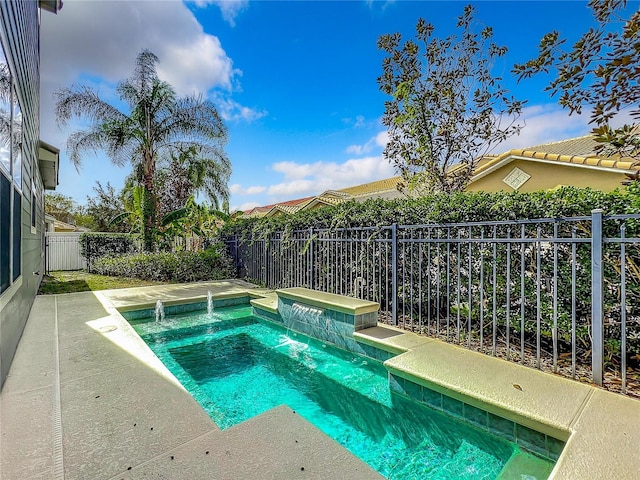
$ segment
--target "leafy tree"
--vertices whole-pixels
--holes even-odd
[[[45,212],[53,216],[59,220],[70,223],[74,221],[73,216],[78,209],[78,205],[71,197],[55,192],[45,192]]]
[[[385,156],[400,171],[411,187],[435,191],[450,192],[463,189],[468,182],[479,158],[497,144],[521,130],[516,122],[524,103],[513,98],[501,84],[502,79],[491,72],[494,62],[506,54],[508,48],[494,44],[492,28],[486,27],[480,31],[474,31],[474,7],[467,5],[456,23],[461,33],[441,39],[434,36],[434,27],[421,18],[416,24],[416,39],[403,42],[399,33],[381,35],[378,40],[378,47],[389,55],[383,59],[383,73],[378,79],[379,88],[393,98],[385,103],[383,122],[389,133],[389,141],[385,149]]]
[[[170,152],[169,158],[162,161],[157,173],[158,185],[158,194],[160,209],[163,215],[186,206],[190,198],[202,193],[211,201],[214,207],[218,208],[221,200],[225,201],[228,197],[226,183],[230,175],[229,165],[214,161],[211,157],[201,155],[202,151],[198,146],[190,146],[186,149]]]
[[[71,197],[55,192],[45,192],[45,212],[59,220],[74,225],[86,227],[91,229],[95,229],[95,224],[91,215],[89,214],[84,206],[80,205]]]
[[[98,180],[93,188],[95,195],[91,197],[87,197],[87,202],[86,213],[93,219],[94,225],[93,230],[100,232],[126,233],[130,231],[131,227],[127,220],[114,224],[110,221],[120,214],[125,211],[122,192],[117,192],[109,182],[104,187]]]
[[[594,124],[593,132],[600,143],[598,150],[605,154],[618,154],[635,157],[640,156],[640,137],[637,128],[627,125],[614,129],[608,124],[621,110],[628,109],[634,121],[640,120],[640,11],[636,9],[630,12],[628,18],[624,17],[627,5],[627,0],[590,0],[589,5],[597,23],[584,34],[568,49],[567,42],[557,30],[544,35],[539,44],[537,57],[524,63],[515,65],[513,71],[521,81],[536,74],[555,72],[555,77],[545,89],[553,97],[557,96],[559,104],[571,113],[581,113],[586,106],[591,109],[590,122]]]
[[[84,153],[103,150],[115,165],[123,165],[128,162],[132,163],[136,180],[143,188],[142,208],[144,221],[142,234],[144,250],[150,251],[155,249],[155,232],[157,227],[156,168],[159,157],[174,151],[184,151],[192,147],[198,148],[198,154],[224,166],[224,171],[230,172],[229,161],[224,150],[227,137],[226,129],[213,103],[199,96],[177,97],[172,86],[158,78],[156,67],[159,59],[148,50],[143,50],[137,57],[135,70],[130,78],[119,83],[116,90],[122,102],[128,106],[128,111],[124,112],[101,99],[97,92],[86,86],[74,86],[57,91],[56,113],[59,124],[65,125],[74,117],[87,119],[90,125],[86,130],[76,131],[69,136],[67,146],[73,163],[79,167]],[[220,183],[226,183],[227,177]]]
[[[145,225],[144,204],[145,190],[143,185],[136,184],[128,179],[121,194],[124,208],[120,213],[109,219],[107,227],[110,230],[123,230],[127,228],[126,232],[141,238]],[[157,241],[158,226],[154,225],[153,230],[153,236]]]

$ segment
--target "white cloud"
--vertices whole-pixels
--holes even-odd
[[[43,138],[58,145],[64,144],[65,136],[55,126],[53,92],[77,82],[84,84],[101,84],[100,93],[108,101],[117,82],[131,75],[139,52],[146,47],[159,57],[158,72],[161,78],[170,82],[180,95],[196,93],[206,95],[215,92],[215,100],[224,99],[226,119],[256,120],[267,113],[244,107],[229,98],[243,72],[233,66],[233,61],[225,52],[218,37],[206,33],[194,15],[184,3],[176,1],[142,1],[120,2],[98,1],[68,1],[58,15],[42,15],[41,72],[41,121]]]
[[[154,52],[160,59],[160,67],[165,74],[171,73],[171,80],[179,86],[188,85],[202,94],[216,87],[229,88],[239,71],[232,68],[232,61],[222,48],[218,38],[205,32],[193,14],[182,2],[153,1],[118,2],[98,1],[94,2],[67,2],[59,15],[42,15],[42,77],[44,81],[67,85],[83,73],[115,82],[130,75],[135,58],[144,47]]]
[[[220,9],[224,20],[232,26],[235,26],[235,20],[238,15],[248,6],[248,0],[223,0],[214,2]]]
[[[347,153],[356,155],[360,155],[365,152],[366,145],[367,144],[363,145],[351,145],[347,147],[346,152]]]
[[[302,164],[284,161],[273,164],[272,169],[277,172],[283,173],[285,175],[285,179],[301,179],[306,177],[312,175],[317,166],[323,165],[320,161],[314,164]]]
[[[158,73],[161,78],[173,85],[179,95],[184,95],[196,93],[205,94],[212,88],[219,87],[228,90],[232,90],[232,82],[235,76],[242,73],[238,70],[233,68],[233,62],[226,54],[217,37],[203,34],[194,39],[189,43],[169,45],[165,48],[158,66]]]
[[[231,212],[238,211],[244,211],[252,209],[256,207],[261,206],[261,204],[256,202],[248,202],[241,204],[238,206],[232,206],[230,209]]]
[[[220,9],[223,19],[233,27],[235,24],[235,20],[238,15],[248,7],[249,1],[247,0],[196,0],[195,2],[196,6],[203,8],[209,5],[215,5]]]
[[[262,186],[252,186],[244,188],[239,184],[232,184],[229,188],[230,193],[236,195],[254,195],[262,193],[266,191],[266,187]]]
[[[252,122],[268,115],[268,112],[263,110],[261,111],[244,106],[230,99],[217,96],[215,103],[218,110],[222,118],[226,121],[241,121]]]
[[[384,148],[388,142],[389,138],[386,130],[380,132],[375,136],[370,139],[363,145],[351,145],[347,147],[346,152],[350,154],[360,155],[371,151],[375,148]]]
[[[513,149],[520,149],[545,143],[583,135],[589,132],[588,121],[588,114],[576,115],[569,116],[566,110],[554,104],[532,105],[524,109],[519,122],[525,124],[519,135],[511,137],[494,148],[492,152],[497,154]]]
[[[283,173],[285,177],[283,182],[271,185],[266,192],[277,201],[281,201],[298,197],[310,196],[319,194],[326,190],[343,188],[394,176],[393,167],[380,155],[356,159],[350,159],[343,163],[329,162],[302,163],[292,162],[278,162],[272,166],[273,170]]]
[[[296,197],[303,197],[310,196],[321,193],[316,187],[318,186],[314,180],[308,179],[298,179],[270,186],[268,190],[268,194],[278,198],[282,201],[293,199]]]
[[[366,126],[367,124],[365,117],[361,115],[358,115],[354,118],[348,117],[341,119],[344,124],[349,126],[353,128],[360,128]]]

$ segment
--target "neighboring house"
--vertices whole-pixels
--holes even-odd
[[[352,200],[362,202],[371,198],[385,198],[390,199],[404,197],[405,195],[398,190],[402,179],[401,177],[392,177],[381,180],[358,185],[337,190],[328,190],[317,196],[303,198],[255,208],[243,212],[245,217],[252,217],[275,216],[294,213],[303,210],[311,210],[325,206],[334,205],[348,200]]]
[[[65,233],[76,232],[85,232],[90,230],[83,227],[81,227],[72,224],[56,220],[54,222],[54,232],[61,232]]]
[[[634,159],[598,156],[595,152],[595,148],[598,144],[590,134],[581,137],[540,145],[520,150],[511,150],[495,157],[485,157],[476,168],[466,191],[512,191],[529,192],[552,189],[561,186],[589,187],[604,191],[611,191],[620,187],[631,178],[637,178],[640,172],[640,163]]]
[[[267,215],[275,208],[287,213],[291,213],[300,209],[300,207],[315,197],[304,197],[306,198],[297,199],[270,205],[256,207],[252,209],[244,211],[243,214],[246,217],[262,217]]]
[[[301,208],[306,209],[313,209],[336,204],[346,201],[351,200],[362,202],[372,198],[383,198],[390,199],[404,197],[406,196],[398,189],[402,182],[402,177],[394,177],[358,185],[338,190],[327,190],[320,195],[315,197]]]
[[[602,156],[596,154],[595,149],[598,144],[591,135],[584,136],[536,146],[520,150],[511,150],[499,155],[487,155],[480,160],[465,191],[484,191],[489,192],[510,191],[529,192],[553,189],[560,186],[588,187],[604,191],[611,191],[622,186],[629,181],[640,177],[640,163],[636,159]],[[301,210],[333,205],[349,200],[363,201],[372,198],[398,198],[408,195],[400,192],[402,177],[392,177],[387,179],[337,190],[328,190],[317,196],[259,207],[244,212],[245,216],[251,217],[272,216],[293,213]],[[462,166],[454,165],[449,172],[453,172]]]
[[[73,224],[75,223],[70,223],[59,220],[53,216],[49,214],[45,214],[45,231],[50,233],[59,232],[69,233],[70,232],[87,232],[92,231],[88,228],[84,227]]]
[[[4,127],[0,136],[0,389],[4,382],[39,286],[44,269],[44,234],[45,230],[44,189],[55,189],[58,179],[58,150],[39,140],[39,94],[40,82],[39,63],[40,27],[39,8],[56,13],[62,5],[59,0],[39,1],[0,1],[0,63],[4,65],[3,77],[8,78],[6,95],[0,95],[0,115]]]

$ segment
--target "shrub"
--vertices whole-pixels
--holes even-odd
[[[132,236],[128,234],[102,233],[85,233],[80,236],[80,241],[81,255],[86,259],[88,266],[88,270],[91,271],[95,261],[106,256],[113,256],[117,255],[130,254],[136,251],[136,247]]]
[[[103,257],[94,262],[93,267],[94,273],[112,276],[117,276],[178,283],[211,280],[217,280],[235,277],[235,269],[232,261],[221,244],[217,243],[202,252],[192,252],[186,251],[174,253],[142,253]]]
[[[395,223],[402,225],[414,225],[434,223],[450,223],[564,217],[590,215],[592,209],[601,208],[607,214],[638,213],[640,208],[640,188],[633,184],[629,188],[608,193],[587,188],[563,187],[552,190],[529,193],[507,192],[490,193],[486,192],[461,192],[450,194],[432,194],[417,198],[393,199],[371,199],[364,202],[350,201],[314,210],[303,210],[294,214],[269,217],[240,219],[236,222],[227,225],[223,231],[225,235],[239,235],[244,239],[266,238],[269,233],[280,231],[288,232],[312,228],[340,228],[380,226]]]

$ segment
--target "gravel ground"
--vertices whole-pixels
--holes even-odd
[[[535,345],[530,345],[525,340],[524,361],[521,357],[521,348],[519,334],[511,334],[510,339],[509,353],[507,356],[506,339],[504,329],[497,337],[495,352],[493,352],[491,335],[485,338],[481,344],[479,337],[472,337],[470,343],[467,338],[456,339],[452,334],[448,339],[444,330],[437,331],[432,324],[430,328],[424,325],[411,324],[410,319],[403,324],[401,317],[397,326],[420,335],[424,335],[440,339],[449,343],[458,344],[467,348],[533,368],[538,368]],[[576,352],[576,363],[574,372],[571,363],[571,353],[559,353],[556,369],[553,364],[553,355],[548,345],[542,345],[541,350],[539,370],[572,379],[585,383],[592,384],[591,375],[591,364],[590,351],[584,351]],[[631,366],[627,366],[626,385],[623,392],[623,384],[619,362],[615,363],[611,362],[605,365],[603,388],[609,391],[626,395],[640,400],[640,369],[636,361]],[[379,322],[392,325],[390,312],[380,312]]]

